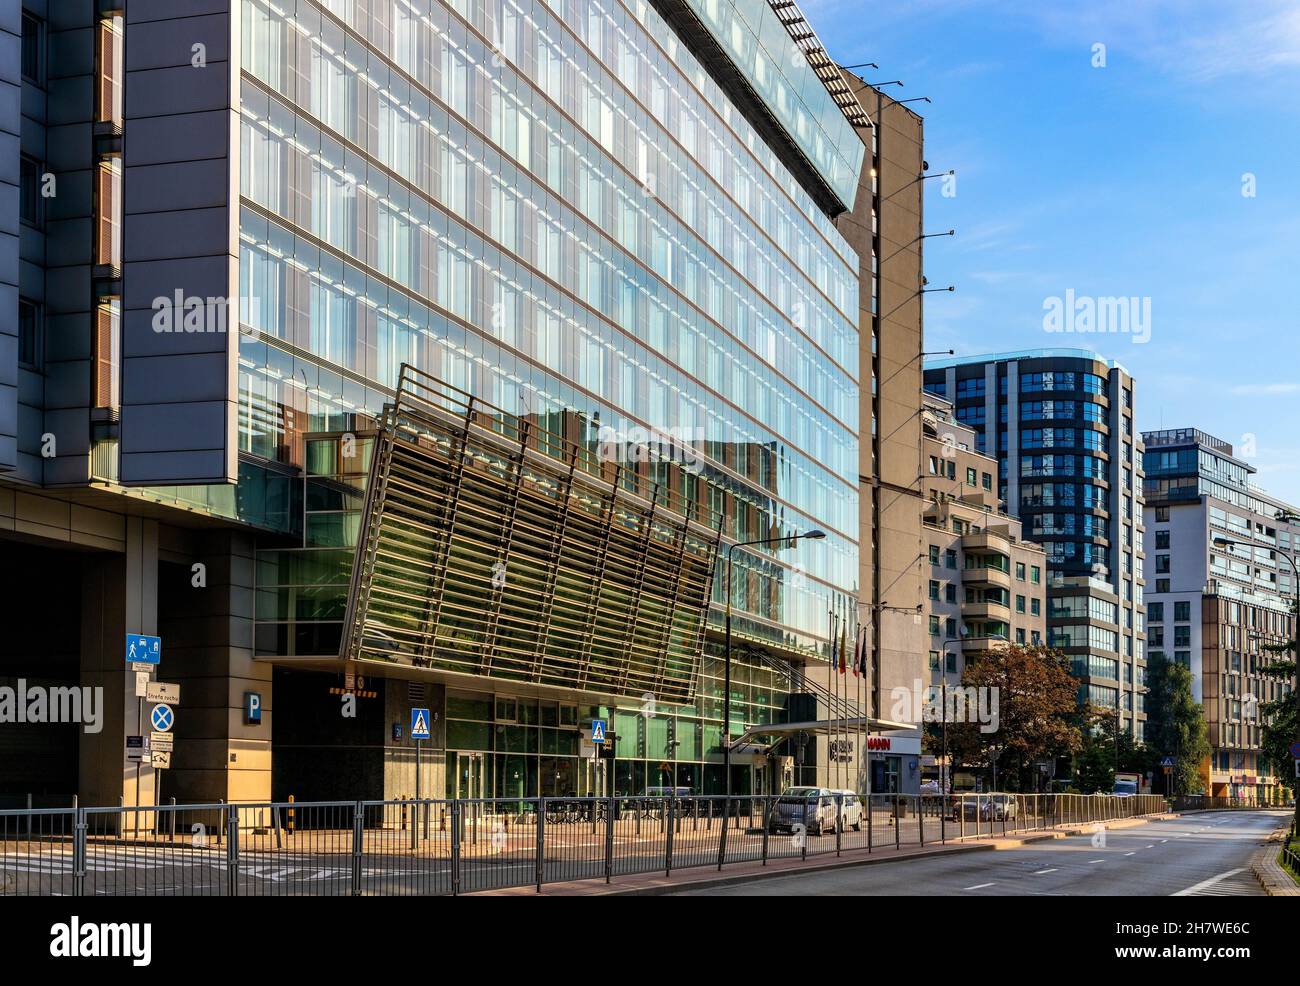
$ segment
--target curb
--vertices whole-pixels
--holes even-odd
[[[687,890],[708,889],[793,876],[799,876],[915,859],[926,859],[982,851],[996,851],[998,847],[990,843],[970,843],[944,847],[931,852],[913,853],[903,857],[867,856],[860,859],[840,859],[835,862],[805,866],[794,869],[736,874],[679,884],[606,891],[599,896],[663,896]]]
[[[1281,843],[1289,829],[1287,825],[1270,833],[1260,849],[1253,854],[1249,863],[1250,869],[1263,890],[1266,896],[1300,896],[1300,886],[1280,864],[1278,858]]]

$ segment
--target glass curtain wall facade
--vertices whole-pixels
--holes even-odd
[[[264,656],[336,653],[359,514],[366,449],[404,363],[561,434],[579,417],[593,440],[612,441],[627,451],[665,435],[685,454],[671,478],[679,494],[697,476],[707,483],[724,520],[723,543],[823,529],[828,538],[790,548],[738,550],[732,587],[737,638],[797,658],[829,656],[828,612],[853,613],[858,566],[858,258],[819,207],[652,6],[605,0],[436,2],[432,0],[246,0],[241,4],[240,449],[246,458],[305,471],[304,548],[262,550],[258,565],[258,652]],[[700,765],[717,754],[721,726],[718,645],[707,639],[696,703],[663,714],[697,724],[698,744],[675,739],[677,758]],[[736,674],[733,729],[778,715],[772,682],[756,669]],[[720,625],[725,582],[719,561],[710,620]],[[844,144],[834,157],[862,160]]]

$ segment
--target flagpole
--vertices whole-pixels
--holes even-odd
[[[864,711],[862,707],[862,628],[855,621],[855,698],[859,720],[856,732],[857,774],[854,779],[854,787],[855,793],[859,793],[861,785],[861,758],[865,750],[864,720]]]
[[[828,787],[832,782],[831,740],[833,736],[831,719],[833,715],[834,697],[834,669],[838,659],[837,654],[837,641],[834,628],[834,615],[833,606],[828,608],[828,626],[831,644],[829,673],[831,677],[828,681],[828,691],[831,697],[828,703],[827,730],[827,745],[826,782]]]
[[[839,648],[839,657],[834,670],[836,686],[836,704],[835,715],[836,719],[834,730],[836,754],[833,761],[835,769],[835,785],[837,789],[841,787],[841,766],[839,756],[839,745],[841,740],[843,697],[842,693],[843,687],[841,670],[844,660],[843,647],[840,632],[840,614],[835,612],[834,630]],[[835,605],[839,605],[838,600]]]
[[[848,741],[849,737],[854,734],[856,727],[851,724],[854,708],[853,703],[850,699],[849,680],[848,676],[849,670],[846,659],[846,668],[844,674],[844,683],[845,699],[844,706],[846,718],[844,729],[844,742],[847,749],[851,745]],[[850,622],[848,607],[848,599],[843,602],[844,610],[842,636],[845,645],[846,653],[848,653],[848,639],[847,635]],[[852,765],[852,759],[845,749],[845,754],[843,774],[845,790],[850,786]]]
[[[835,782],[834,763],[832,752],[834,739],[834,720],[836,700],[836,670],[838,663],[838,638],[836,632],[836,615],[834,611],[834,603],[832,598],[831,606],[828,611],[828,620],[832,646],[831,653],[830,678],[828,682],[831,698],[828,704],[827,729],[827,786],[833,786]]]
[[[842,701],[840,675],[840,668],[844,659],[839,631],[840,621],[840,615],[838,611],[838,602],[834,602],[836,609],[833,615],[833,632],[835,636],[838,657],[833,670],[836,696],[832,734],[834,738],[836,754],[832,761],[834,768],[834,784],[838,788],[840,777],[840,766],[838,758],[838,746],[840,739],[840,719],[842,715]]]
[[[842,747],[846,725],[844,716],[846,684],[844,680],[844,669],[846,665],[846,657],[844,652],[843,615],[837,612],[836,626],[837,638],[840,643],[840,659],[836,672],[838,680],[839,698],[837,705],[837,712],[838,720],[836,730],[837,751],[836,760],[836,772],[837,788],[843,789],[843,776]],[[837,606],[843,605],[837,602]]]
[[[846,654],[844,662],[843,681],[844,700],[842,704],[845,717],[843,728],[843,744],[845,748],[849,747],[848,738],[851,734],[851,727],[850,723],[852,708],[852,704],[849,698],[848,676],[849,672],[848,663],[848,645],[847,634],[849,623],[849,617],[847,607],[847,598],[841,604],[843,610],[841,636]],[[847,748],[843,753],[843,762],[842,776],[845,783],[841,786],[847,790],[851,767],[851,759],[847,755]]]

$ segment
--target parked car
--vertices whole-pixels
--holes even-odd
[[[801,786],[786,789],[778,799],[770,816],[769,827],[771,832],[794,831],[795,825],[802,825],[808,834],[821,834],[827,831],[833,831],[835,826],[835,803],[832,790],[825,788]]]
[[[981,818],[1000,821],[1017,819],[1018,814],[1018,801],[1016,796],[1011,794],[995,794],[987,795],[980,807]]]
[[[849,827],[856,831],[861,831],[864,815],[864,811],[862,803],[857,793],[848,789],[832,790],[832,797],[839,796],[841,824],[836,827],[840,830]]]
[[[1015,795],[1009,794],[990,793],[988,794],[968,794],[959,796],[953,807],[952,820],[968,819],[993,820],[999,821],[1012,820],[1018,818],[1018,802]]]

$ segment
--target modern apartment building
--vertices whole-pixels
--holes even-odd
[[[432,713],[421,778],[424,793],[487,796],[641,791],[658,786],[761,792],[800,776],[829,778],[828,713],[880,712],[872,696],[924,658],[920,606],[920,118],[836,69],[795,5],[577,0],[546,4],[426,0],[0,0],[0,27],[7,31],[4,179],[20,193],[1,231],[10,250],[0,364],[0,553],[22,579],[5,594],[12,634],[0,654],[0,676],[104,688],[105,728],[0,725],[4,764],[3,789],[105,804],[184,800],[397,796],[415,790],[409,709]],[[182,686],[167,770],[124,760],[126,738],[146,732],[122,644],[128,632],[162,637],[158,679]],[[827,658],[866,633],[869,667],[856,694],[834,681]],[[833,754],[845,787],[859,783],[863,744],[841,736]],[[728,723],[721,627],[730,600],[735,634]],[[881,785],[905,786],[905,756],[881,765]],[[811,722],[817,743],[798,744],[785,725]],[[590,742],[593,721],[608,723],[607,750]],[[722,738],[740,736],[725,778]]]
[[[968,656],[976,656],[1002,644],[1039,645],[1047,641],[1047,567],[1043,547],[1023,539],[1021,520],[1004,512],[996,491],[997,460],[974,450],[975,432],[955,419],[951,404],[927,393],[923,418],[925,431],[926,499],[923,534],[927,540],[927,629],[930,640],[928,685],[958,684]]]
[[[927,392],[923,412],[926,503],[923,532],[926,541],[927,585],[926,628],[929,635],[927,701],[941,708],[952,687],[960,684],[966,665],[995,648],[1012,644],[1036,646],[1046,642],[1047,584],[1045,554],[1041,546],[1023,540],[1020,520],[1006,513],[996,492],[997,460],[975,450],[976,432],[956,420],[951,403]],[[928,776],[947,787],[948,768],[938,753],[921,758]]]
[[[974,429],[977,449],[999,459],[997,494],[1021,520],[1024,538],[1042,545],[1048,566],[1048,643],[1067,654],[1080,681],[1080,700],[1112,713],[1140,741],[1144,736],[1145,656],[1142,483],[1142,446],[1134,425],[1134,381],[1123,367],[1085,350],[1049,349],[927,361],[924,389],[954,403],[956,419]]]
[[[1149,649],[1191,669],[1194,695],[1203,705],[1212,752],[1201,768],[1207,794],[1253,801],[1271,801],[1280,796],[1276,768],[1260,755],[1261,705],[1292,693],[1291,682],[1260,674],[1260,669],[1278,658],[1261,647],[1294,639],[1293,603],[1297,593],[1296,566],[1300,549],[1300,525],[1296,509],[1253,485],[1254,467],[1236,454],[1234,445],[1197,429],[1179,428],[1144,433],[1146,524],[1155,542],[1146,560]]]

